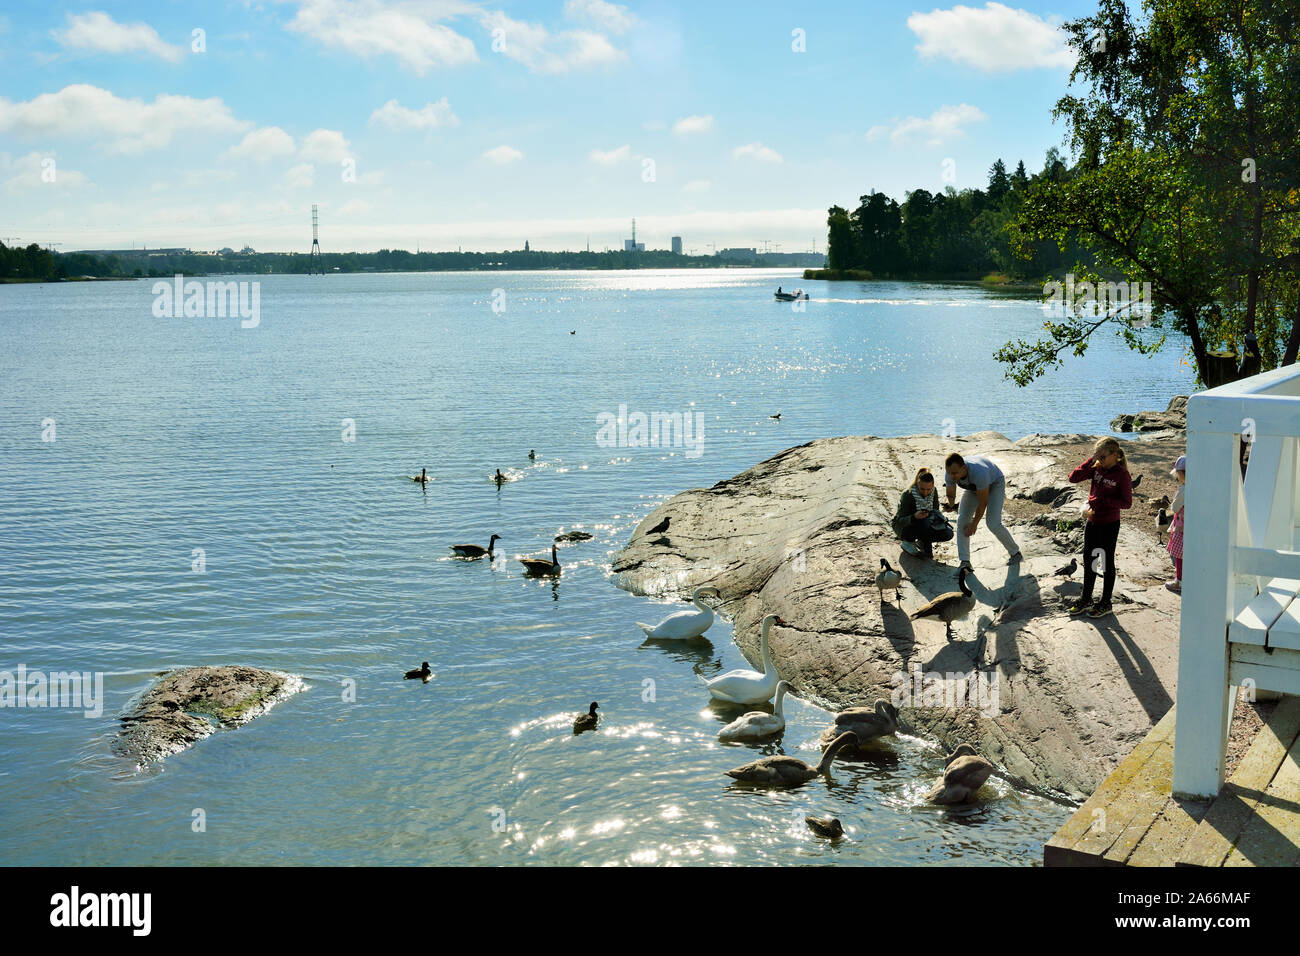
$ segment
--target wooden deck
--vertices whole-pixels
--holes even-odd
[[[1283,697],[1216,798],[1204,800],[1177,799],[1171,796],[1175,710],[1171,710],[1044,847],[1045,866],[1300,866],[1300,697]]]

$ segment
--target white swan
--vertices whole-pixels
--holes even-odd
[[[708,681],[706,685],[712,697],[721,701],[738,704],[755,704],[764,703],[771,699],[779,681],[779,675],[770,657],[768,635],[772,623],[781,621],[777,614],[769,614],[762,621],[760,644],[763,672],[745,669],[734,670]]]
[[[747,713],[728,724],[719,731],[717,739],[727,741],[756,740],[784,731],[785,723],[782,707],[783,698],[791,685],[785,680],[778,682],[775,700],[774,713],[770,714],[762,711],[755,711]]]
[[[698,610],[685,610],[673,613],[656,625],[649,625],[638,622],[637,626],[645,632],[647,638],[674,640],[684,640],[696,638],[704,634],[714,621],[714,609],[701,603],[701,596],[709,592],[715,597],[721,598],[719,590],[713,586],[701,586],[694,591],[692,601]]]

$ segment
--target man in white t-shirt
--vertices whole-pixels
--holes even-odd
[[[955,502],[956,488],[960,486],[964,489],[957,521],[956,536],[959,557],[962,567],[973,571],[969,558],[970,542],[981,520],[985,520],[989,528],[1008,551],[1010,564],[1021,560],[1020,550],[1013,537],[1001,522],[1001,514],[1005,498],[1005,479],[998,465],[987,456],[973,455],[966,458],[954,452],[945,460],[947,503],[943,506],[945,511],[958,510]]]

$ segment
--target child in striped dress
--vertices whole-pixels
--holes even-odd
[[[1181,594],[1182,563],[1183,551],[1185,488],[1181,486],[1170,506],[1171,518],[1167,548],[1175,566],[1175,580],[1166,582],[1165,587],[1172,592]],[[1185,484],[1185,455],[1178,458],[1171,474],[1181,485]]]

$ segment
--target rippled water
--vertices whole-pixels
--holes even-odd
[[[0,709],[0,847],[8,864],[816,863],[1032,863],[1070,810],[995,781],[997,798],[975,808],[933,809],[919,799],[942,765],[926,742],[901,737],[867,762],[837,764],[832,777],[777,794],[732,786],[722,771],[771,751],[815,759],[825,712],[787,697],[788,728],[778,746],[720,745],[714,734],[735,712],[711,709],[701,680],[744,663],[723,620],[709,632],[712,644],[678,648],[644,644],[635,624],[681,607],[625,595],[608,581],[608,561],[645,513],[679,489],[710,485],[794,444],[832,435],[937,432],[948,417],[958,432],[1104,431],[1115,412],[1159,407],[1192,382],[1176,348],[1148,361],[1103,337],[1089,356],[1025,390],[1003,382],[992,350],[1042,326],[1038,305],[959,286],[878,283],[803,283],[789,271],[261,276],[261,325],[244,330],[234,318],[155,319],[150,281],[0,287],[0,669],[103,671],[106,701],[98,719],[67,709]],[[311,687],[262,718],[139,774],[109,750],[118,714],[167,667],[241,662],[303,674]],[[694,412],[704,424],[702,450],[598,446],[597,417],[635,410]],[[544,553],[559,530],[589,529],[595,540],[562,548],[559,582],[525,580],[514,556]],[[450,560],[447,545],[503,535],[495,563]],[[851,838],[831,845],[802,826],[808,811],[840,815]],[[594,698],[605,714],[599,731],[573,737],[570,720]],[[803,313],[770,299],[777,283],[813,291]],[[426,686],[400,677],[425,659],[438,676]],[[425,466],[436,479],[424,490],[403,477]],[[499,489],[488,477],[499,467],[514,479]],[[355,422],[355,442],[343,441],[344,419]]]

